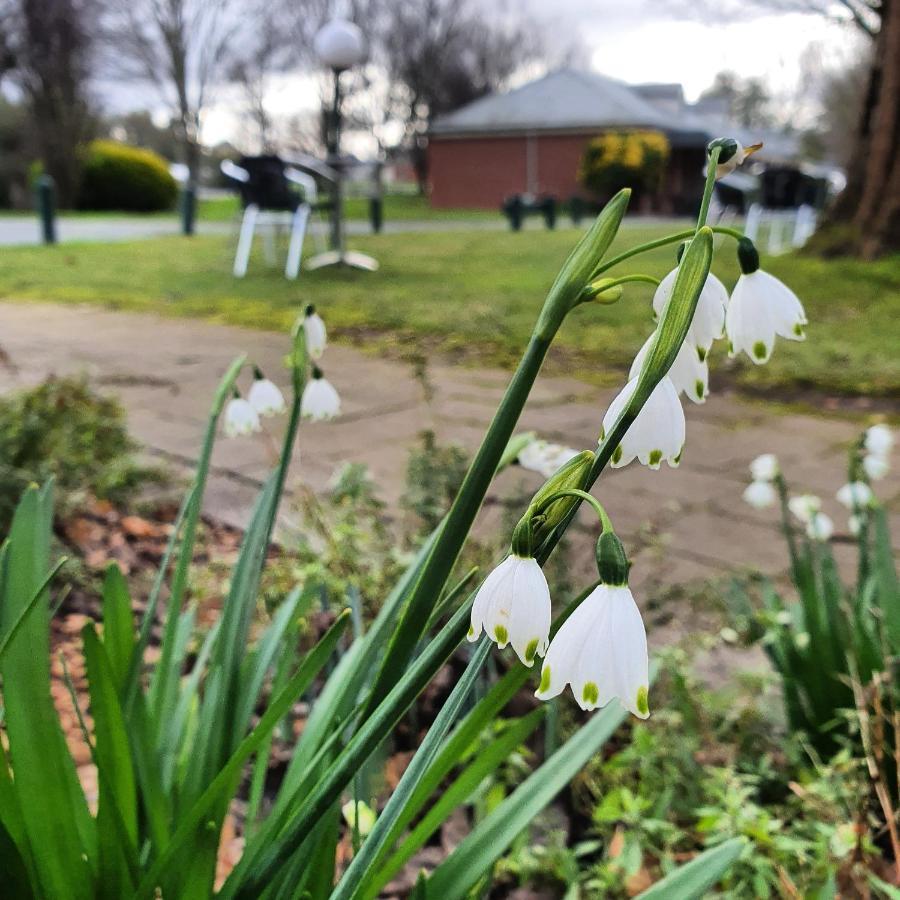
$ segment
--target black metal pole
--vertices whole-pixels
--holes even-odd
[[[342,71],[334,69],[334,87],[328,150],[330,158],[330,162],[336,173],[336,177],[333,189],[331,216],[331,243],[332,249],[342,256],[344,251],[343,214],[343,174],[340,153],[340,142],[342,122],[340,77]]]
[[[193,235],[195,230],[196,206],[196,188],[192,181],[187,181],[181,195],[181,215],[182,233],[187,236]]]
[[[55,244],[57,240],[55,214],[55,186],[52,177],[47,174],[43,174],[37,179],[35,187],[38,214],[41,222],[42,237],[44,244]]]

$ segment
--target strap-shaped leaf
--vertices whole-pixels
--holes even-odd
[[[643,892],[638,896],[644,900],[697,900],[706,896],[708,891],[722,878],[730,867],[738,858],[746,845],[744,838],[733,838],[700,854],[689,862],[681,866]]]

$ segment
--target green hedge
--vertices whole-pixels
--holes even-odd
[[[152,151],[106,140],[96,140],[88,146],[84,163],[82,184],[77,207],[86,210],[121,210],[137,212],[150,212],[170,209],[174,206],[178,192],[177,183],[170,173],[164,159]]]

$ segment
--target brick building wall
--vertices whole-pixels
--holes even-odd
[[[578,181],[578,169],[586,145],[596,133],[542,134],[478,137],[431,137],[428,145],[430,202],[434,208],[473,208],[498,209],[506,198],[517,193],[551,194],[564,201],[576,194],[585,195]],[[703,149],[699,147],[673,150],[660,197],[645,199],[644,211],[675,212],[682,213],[680,198],[694,196],[698,182],[702,190]]]

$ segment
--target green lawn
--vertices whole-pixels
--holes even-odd
[[[383,199],[383,215],[385,221],[446,221],[499,220],[500,210],[447,209],[433,209],[429,204],[427,198],[413,194],[386,194]],[[228,221],[239,215],[240,205],[236,196],[206,199],[199,202],[198,217],[200,221]],[[350,197],[345,202],[345,214],[348,219],[368,220],[370,215],[370,206],[368,198]]]
[[[99,303],[110,307],[198,317],[258,328],[287,329],[304,303],[319,305],[334,336],[380,352],[405,353],[443,352],[469,363],[513,363],[525,343],[544,294],[579,233],[568,229],[555,232],[456,232],[353,237],[351,245],[374,255],[382,264],[377,274],[328,269],[307,273],[291,284],[257,257],[243,281],[230,277],[233,243],[225,237],[169,237],[122,244],[70,244],[53,247],[4,248],[0,275],[0,296],[11,299]],[[900,316],[900,258],[868,263],[785,257],[763,261],[763,266],[789,283],[804,301],[810,321],[806,344],[780,342],[768,367],[716,359],[713,385],[728,382],[756,389],[778,386],[786,398],[811,388],[831,393],[895,395],[900,391]],[[651,328],[649,285],[631,285],[618,305],[579,307],[564,326],[549,361],[550,368],[601,382],[619,378]],[[660,276],[672,265],[672,249],[664,248],[628,262],[621,272],[641,271]],[[730,287],[738,274],[732,241],[721,242],[714,268]],[[620,247],[662,234],[661,228],[627,225],[617,243]]]

